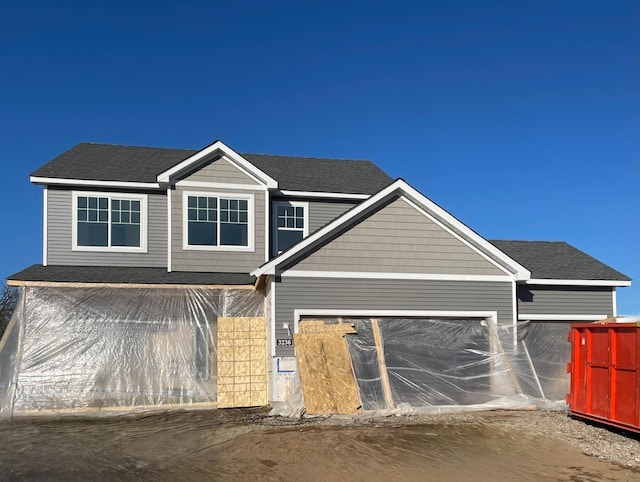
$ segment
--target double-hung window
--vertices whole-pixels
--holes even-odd
[[[240,251],[253,249],[253,195],[185,192],[183,196],[184,214],[184,249],[190,249]]]
[[[307,203],[297,202],[283,202],[274,203],[275,232],[274,235],[274,254],[278,254],[292,246],[308,235],[308,207]]]
[[[88,192],[73,192],[73,239],[72,246],[73,250],[86,251],[123,251],[146,252],[146,221],[147,195]]]

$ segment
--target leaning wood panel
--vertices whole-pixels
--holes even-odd
[[[361,404],[346,341],[342,333],[315,333],[313,334],[294,334],[294,339],[301,385],[307,414],[351,414],[356,413]]]

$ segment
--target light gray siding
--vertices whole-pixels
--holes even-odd
[[[400,197],[296,264],[295,269],[309,270],[420,273],[437,274],[492,275],[504,275],[505,273],[484,257],[461,241],[430,218],[424,215]]]
[[[167,267],[167,199],[165,194],[148,194],[148,231],[147,236],[148,248],[146,253],[98,252],[72,251],[72,219],[73,211],[71,190],[54,189],[50,187],[47,190],[47,256],[49,265],[105,266],[146,267]]]
[[[518,286],[518,308],[519,314],[569,314],[600,315],[613,316],[613,302],[612,287],[586,287],[578,286],[574,287],[556,286]]]
[[[280,282],[275,283],[275,338],[291,338],[282,323],[288,323],[291,331],[294,329],[294,309],[369,310],[423,310],[472,311],[497,311],[499,324],[508,324],[512,323],[512,284],[508,282],[480,282],[458,281],[352,279],[318,278],[291,278],[283,277]],[[293,347],[276,347],[276,356],[294,356]]]
[[[171,245],[172,255],[171,271],[222,272],[250,272],[265,262],[265,199],[266,191],[256,190],[257,191],[225,189],[177,188],[171,192],[171,215],[172,237]],[[184,250],[183,245],[183,191],[212,192],[222,194],[252,194],[254,198],[254,237],[254,251],[220,251]]]
[[[311,234],[330,222],[350,209],[358,203],[354,202],[338,202],[316,201],[309,201],[309,234]]]
[[[184,178],[184,180],[202,182],[230,183],[256,185],[256,181],[225,159],[221,158],[208,164]]]

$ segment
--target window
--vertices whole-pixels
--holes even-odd
[[[183,199],[186,224],[185,228],[184,249],[240,250],[253,248],[253,195],[198,193],[185,193]]]
[[[292,246],[304,238],[308,233],[308,220],[307,215],[308,207],[307,203],[293,202],[279,202],[274,205],[275,229],[275,242],[274,253],[278,254]]]
[[[143,195],[84,192],[73,192],[74,207],[73,220],[73,250],[111,251],[146,251],[146,229],[145,222],[147,197]]]

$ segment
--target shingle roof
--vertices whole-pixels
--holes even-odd
[[[82,143],[70,149],[33,172],[32,176],[49,178],[155,183],[158,175],[198,152],[197,150],[173,149]],[[245,158],[278,182],[280,189],[287,190],[364,194],[373,194],[393,181],[390,177],[370,161],[361,161],[253,154],[241,154]]]
[[[528,241],[490,240],[492,244],[519,263],[531,271],[531,276],[535,279],[603,280],[630,281],[630,278],[565,242],[549,241]]]
[[[252,285],[255,281],[255,277],[244,273],[216,273],[194,272],[169,272],[164,268],[105,267],[69,266],[44,266],[40,264],[35,264],[23,270],[8,277],[7,280],[24,281],[67,282],[86,283],[156,284],[218,285]]]

